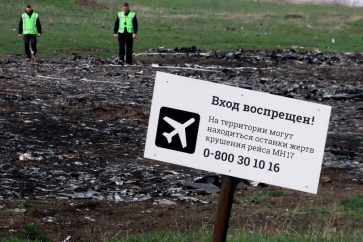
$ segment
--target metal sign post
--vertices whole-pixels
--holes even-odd
[[[228,176],[222,176],[222,186],[221,193],[219,199],[217,214],[216,215],[214,227],[213,242],[225,242],[226,240],[228,230],[231,211],[235,190],[238,183],[240,179],[234,177]],[[252,89],[252,85],[242,83],[238,86],[241,88],[248,89]]]
[[[219,200],[218,208],[215,220],[213,242],[225,242],[226,240],[228,230],[231,211],[236,186],[238,183],[239,179],[234,177],[226,176],[222,176],[222,188]]]

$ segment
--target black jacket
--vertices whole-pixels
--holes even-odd
[[[23,32],[23,20],[21,16],[19,23],[18,32],[18,34],[22,34]],[[38,33],[42,34],[40,33],[42,33],[42,29],[41,24],[38,16],[36,23],[36,25]],[[33,11],[29,13],[27,13],[29,17],[31,17],[33,13]]]
[[[137,34],[138,28],[138,22],[135,14],[135,17],[134,17],[132,22],[133,26],[134,33]],[[117,16],[114,26],[114,34],[117,34],[119,29],[119,24],[120,20],[118,16]],[[128,14],[129,13],[125,13],[126,17]]]

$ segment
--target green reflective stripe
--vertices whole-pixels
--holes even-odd
[[[22,14],[23,26],[23,34],[36,34],[38,33],[37,29],[36,24],[38,18],[38,14],[37,13],[33,13],[30,18],[29,15],[25,13]]]
[[[123,11],[118,13],[119,21],[119,28],[118,32],[123,34],[125,27],[128,33],[132,33],[134,32],[133,27],[133,18],[135,17],[136,13],[130,11],[126,17]]]

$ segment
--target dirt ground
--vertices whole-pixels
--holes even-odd
[[[56,241],[62,241],[70,235],[73,241],[101,241],[108,239],[121,237],[126,235],[168,230],[182,232],[193,230],[213,230],[214,218],[218,200],[218,195],[197,196],[208,204],[204,204],[179,201],[172,205],[161,205],[151,201],[130,203],[126,204],[86,199],[80,200],[49,200],[7,201],[1,204],[7,209],[0,210],[0,238],[15,234],[22,230],[26,226],[32,224],[50,236]],[[235,196],[235,202],[232,209],[232,216],[230,226],[231,231],[238,231],[270,233],[305,231],[318,232],[343,232],[363,229],[363,219],[356,219],[343,216],[339,203],[341,199],[362,193],[362,184],[353,181],[349,171],[328,169],[324,171],[322,176],[324,181],[320,185],[318,195],[312,195],[280,188],[264,187],[250,187],[246,190],[238,190]],[[275,197],[270,197],[261,203],[257,203],[250,200],[251,197],[257,197],[269,191],[279,191]],[[23,213],[11,212],[15,208],[27,210]],[[51,216],[55,220],[49,223],[44,220]]]
[[[137,55],[134,66],[120,66],[116,60],[76,56],[62,59],[40,58],[37,64],[26,63],[20,57],[8,56],[0,58],[0,238],[16,234],[31,223],[57,241],[62,241],[70,235],[72,241],[98,241],[133,234],[164,230],[186,231],[202,229],[212,230],[219,195],[207,190],[202,192],[185,186],[185,181],[193,181],[199,177],[214,175],[207,172],[193,170],[144,159],[143,154],[155,72],[160,71],[236,86],[242,83],[251,83],[256,90],[333,106],[323,164],[323,169],[318,196],[270,186],[264,187],[247,185],[237,191],[232,213],[231,230],[238,231],[272,233],[304,231],[328,233],[363,229],[362,217],[347,215],[340,203],[342,199],[363,193],[363,54],[341,54],[299,53],[295,51],[237,51],[229,53],[215,52],[201,53],[195,48],[190,49],[166,50]]]

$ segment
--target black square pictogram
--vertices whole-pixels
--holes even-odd
[[[192,154],[195,150],[197,141],[199,125],[200,121],[200,115],[195,113],[190,112],[166,107],[162,107],[160,110],[155,144],[159,147]]]

